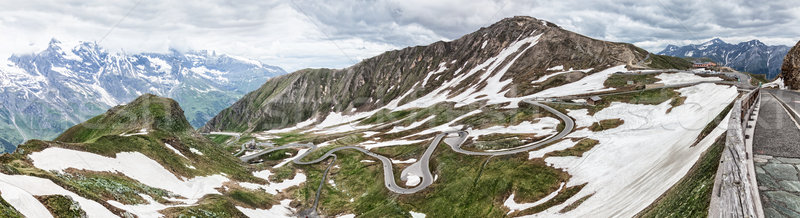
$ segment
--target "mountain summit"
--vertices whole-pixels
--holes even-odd
[[[736,44],[730,44],[718,38],[716,38],[701,44],[694,44],[683,46],[667,45],[665,49],[657,53],[660,55],[665,55],[677,57],[686,57],[699,58],[706,57],[719,64],[741,71],[759,74],[764,74],[771,79],[778,75],[784,58],[789,50],[788,46],[781,45],[775,46],[769,46],[758,40],[753,40]]]
[[[250,93],[209,121],[202,130],[221,130],[256,131],[282,127],[317,117],[323,117],[331,113],[350,114],[359,111],[367,111],[385,106],[393,102],[401,104],[412,101],[433,92],[457,102],[468,99],[512,98],[527,95],[580,78],[579,76],[550,81],[546,84],[533,84],[531,80],[544,79],[557,69],[569,69],[596,72],[616,65],[633,65],[648,57],[648,52],[631,44],[608,42],[594,39],[565,30],[552,23],[530,17],[515,17],[504,19],[492,25],[449,42],[440,41],[426,46],[418,46],[386,52],[344,69],[307,69],[271,79],[259,89]]]

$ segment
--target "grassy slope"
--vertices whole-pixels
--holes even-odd
[[[248,169],[235,158],[207,138],[196,133],[183,116],[182,110],[173,100],[149,95],[144,95],[128,105],[113,108],[105,113],[69,130],[58,138],[71,143],[34,140],[28,141],[15,153],[0,156],[0,172],[8,174],[30,175],[48,179],[70,191],[103,204],[113,211],[121,211],[105,203],[108,199],[128,203],[145,203],[140,194],[149,195],[160,202],[165,203],[165,198],[171,195],[168,191],[145,186],[121,174],[71,170],[61,173],[48,172],[35,168],[26,156],[33,152],[40,151],[48,147],[61,147],[90,152],[111,157],[120,152],[139,152],[158,162],[168,170],[179,176],[188,178],[223,173],[233,180],[252,182],[264,182],[264,180],[253,176]],[[229,188],[229,192],[224,192],[221,198],[210,197],[196,207],[215,207],[221,205],[237,205],[241,206],[267,208],[274,204],[271,195],[263,192],[258,193]],[[189,209],[172,211],[171,215],[179,215],[183,213],[193,215],[202,214],[203,210],[194,210]],[[147,127],[149,134],[124,137],[118,134],[135,132]],[[167,142],[188,158],[183,158],[165,146]],[[194,154],[189,148],[198,149],[203,155]],[[219,213],[227,215],[236,216],[241,214],[237,213]],[[190,164],[197,169],[189,168]]]
[[[679,70],[689,69],[692,67],[692,63],[685,59],[681,58],[662,55],[651,54],[649,62],[650,62],[649,67],[661,69],[681,69]]]
[[[700,158],[687,175],[683,178],[671,188],[661,197],[647,208],[638,214],[639,217],[706,217],[713,187],[714,179],[725,140],[724,134],[715,141],[715,142]]]
[[[408,217],[407,211],[414,211],[424,213],[432,217],[501,217],[508,211],[501,203],[512,192],[516,193],[516,200],[520,202],[532,202],[556,190],[559,184],[567,180],[569,176],[560,170],[548,167],[541,160],[528,160],[525,154],[498,157],[470,156],[453,152],[447,145],[440,144],[431,160],[431,169],[438,178],[430,187],[418,193],[409,195],[399,195],[391,193],[384,186],[380,162],[361,162],[369,157],[358,152],[348,151],[337,152],[337,167],[332,170],[329,178],[335,181],[335,187],[326,181],[321,198],[320,209],[323,214],[331,215],[353,213],[368,217],[376,216],[385,217]],[[297,166],[305,171],[309,181],[293,193],[305,205],[310,205],[326,164]],[[376,152],[400,159],[419,156],[429,144],[421,143],[413,145],[402,145],[376,149]],[[404,184],[399,178],[399,171],[403,166],[395,166],[397,183]]]

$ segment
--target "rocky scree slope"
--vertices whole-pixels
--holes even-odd
[[[769,46],[757,40],[753,40],[736,44],[727,43],[717,38],[698,45],[693,44],[680,47],[675,45],[669,45],[657,54],[678,57],[686,57],[699,58],[706,57],[719,64],[730,67],[739,71],[748,72],[758,74],[765,74],[768,79],[775,78],[781,70],[781,64],[785,56],[789,50],[788,46],[781,45],[775,46]]]
[[[800,89],[800,42],[798,42],[789,52],[786,56],[781,69],[782,71],[779,77],[783,79],[785,85],[790,89],[796,90]]]
[[[6,150],[13,151],[14,146],[26,139],[51,139],[69,127],[101,113],[111,107],[131,100],[147,92],[176,99],[186,110],[185,115],[193,126],[201,126],[210,118],[248,92],[256,89],[270,77],[286,73],[282,69],[242,58],[203,51],[182,53],[174,50],[165,54],[148,53],[136,54],[125,54],[108,52],[94,43],[84,42],[74,46],[66,45],[54,39],[46,50],[37,53],[16,55],[6,60],[0,60],[0,144],[6,145]]]
[[[246,95],[230,107],[222,111],[203,127],[202,131],[224,130],[229,131],[257,131],[284,127],[313,118],[320,118],[332,113],[350,114],[377,109],[395,100],[401,105],[434,91],[449,92],[449,96],[477,93],[490,87],[500,92],[487,94],[509,97],[526,96],[544,89],[580,79],[582,75],[575,77],[559,77],[549,80],[544,84],[531,84],[535,80],[560,70],[547,68],[560,65],[564,69],[591,69],[595,72],[613,66],[637,63],[645,58],[649,52],[629,44],[608,42],[594,39],[565,30],[555,24],[529,17],[512,17],[455,40],[447,42],[440,41],[426,46],[417,46],[386,52],[344,69],[306,69],[270,79],[258,89]],[[488,82],[490,76],[499,76],[501,82]],[[516,58],[514,62],[511,58],[493,58],[500,55]],[[506,49],[513,45],[520,49]]]

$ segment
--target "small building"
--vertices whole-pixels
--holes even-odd
[[[586,100],[589,105],[595,105],[601,103],[602,103],[602,98],[598,96],[593,96],[586,99]]]
[[[716,67],[717,65],[716,63],[712,62],[703,62],[701,63],[694,63],[693,66],[695,68],[701,68]]]
[[[634,81],[630,80],[628,80],[627,83],[627,85],[634,85]]]

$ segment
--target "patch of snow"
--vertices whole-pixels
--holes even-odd
[[[417,159],[413,158],[410,159],[401,161],[401,160],[390,159],[392,160],[390,161],[394,164],[405,164],[417,162]]]
[[[482,49],[484,49],[488,42],[488,40],[487,40],[483,42],[481,48]]]
[[[526,210],[527,209],[541,204],[548,201],[556,196],[564,187],[566,183],[562,183],[557,190],[538,200],[534,202],[530,203],[518,203],[514,201],[515,193],[513,193],[505,200],[503,205],[511,210],[506,214],[508,215],[516,211]]]
[[[588,114],[588,109],[569,110],[568,108],[567,113],[567,115],[575,119],[575,128],[589,127],[594,123],[599,121],[594,117]]]
[[[287,164],[295,159],[296,159],[301,156],[305,153],[309,151],[311,149],[300,149],[295,156],[291,158],[288,158],[284,160],[280,163],[274,166],[273,168],[279,168]]]
[[[546,69],[548,71],[552,71],[561,70],[563,71],[564,69],[563,65],[560,65]]]
[[[539,83],[547,81],[547,79],[551,78],[555,76],[571,72],[578,71],[585,73],[587,73],[594,69],[592,68],[580,70],[574,70],[571,68],[570,70],[564,71],[548,74],[539,78],[539,79],[533,81],[530,83]]]
[[[451,126],[454,124],[458,121],[460,120],[468,117],[482,112],[482,110],[474,110],[456,118],[449,122],[432,128],[427,129],[419,133],[415,134],[416,135],[424,135],[437,132],[442,132],[462,129],[463,125],[459,126]]]
[[[170,65],[165,61],[159,58],[154,57],[144,56],[149,60],[150,64],[150,68],[151,67],[157,71],[163,72],[167,73],[172,71],[172,66]]]
[[[412,211],[409,211],[410,215],[411,213],[412,218],[425,218],[426,216],[426,214],[416,212]]]
[[[367,138],[379,133],[381,132],[371,131],[366,131],[361,133],[365,134],[362,136],[366,138]]]
[[[140,132],[125,134],[120,134],[120,136],[127,137],[137,135],[146,135],[148,134],[148,130],[145,128],[144,128],[139,131]]]
[[[119,172],[147,186],[164,189],[192,200],[198,199],[207,194],[220,194],[214,189],[223,186],[221,185],[229,180],[222,175],[202,176],[183,181],[167,170],[157,162],[142,154],[137,152],[125,152],[117,153],[115,158],[111,158],[91,153],[55,147],[51,147],[29,155],[35,167],[45,170],[62,171],[69,168],[74,168],[79,170],[83,170],[107,172]]]
[[[715,140],[719,136],[727,130],[727,117],[704,139],[697,145],[692,147],[696,137],[738,94],[736,87],[708,84],[697,85],[676,90],[687,97],[683,105],[672,108],[670,113],[665,112],[671,107],[668,100],[658,105],[642,105],[614,102],[608,107],[594,114],[594,120],[621,119],[625,122],[619,127],[600,132],[593,132],[590,137],[599,141],[597,145],[581,157],[546,157],[545,162],[568,172],[572,177],[568,182],[567,187],[588,183],[581,191],[566,201],[561,205],[569,205],[583,196],[594,193],[593,197],[589,198],[578,207],[571,211],[562,214],[557,211],[563,207],[553,207],[535,215],[542,216],[582,217],[589,216],[605,217],[614,216],[627,217],[632,216],[648,206],[685,175],[702,154]],[[580,121],[581,117],[575,117],[581,124],[589,121]]]
[[[773,88],[786,89],[785,84],[783,80],[783,78],[777,78],[777,79],[773,81],[762,85],[762,87],[769,87]]]
[[[187,157],[183,155],[180,151],[174,148],[174,147],[167,143],[165,143],[165,145],[166,147],[182,157],[189,159]]]
[[[249,217],[268,217],[272,218],[283,217],[292,217],[293,213],[292,208],[290,205],[291,201],[290,199],[281,200],[279,205],[273,205],[270,209],[264,210],[266,209],[254,209],[237,206],[235,207],[244,214]]]
[[[422,120],[415,122],[412,123],[407,126],[395,126],[389,131],[386,133],[394,133],[403,131],[413,129],[420,126],[425,123],[434,118],[436,116],[430,116]]]
[[[279,183],[271,183],[267,185],[263,185],[259,184],[242,182],[238,184],[245,188],[256,190],[259,189],[263,189],[268,193],[274,195],[290,187],[298,185],[306,181],[307,178],[306,175],[300,172],[297,172],[293,179],[287,179]],[[266,173],[254,172],[253,175],[266,180],[269,181],[269,174],[265,177],[260,177]]]
[[[19,212],[26,217],[52,217],[48,209],[32,195],[24,190],[10,184],[0,181],[0,196],[13,207]]]
[[[422,81],[422,85],[420,86],[424,87],[427,83],[430,77],[435,74],[438,74],[446,70],[448,68],[445,66],[446,62],[443,62],[439,64],[439,68],[436,71],[430,72],[426,75],[426,78]]]
[[[531,95],[531,97],[549,97],[564,96],[596,92],[614,90],[614,88],[605,88],[604,83],[609,76],[615,72],[626,71],[625,65],[620,65],[589,75],[575,82],[556,87],[550,88]]]
[[[690,83],[706,81],[722,81],[722,79],[718,77],[704,77],[698,76],[694,74],[688,73],[679,72],[677,73],[663,73],[656,76],[656,78],[661,79],[660,83],[664,84],[668,86],[670,85],[674,85]]]
[[[193,148],[190,147],[189,150],[193,153],[197,155],[205,155],[197,149]]]
[[[108,203],[116,207],[131,213],[139,217],[144,218],[153,218],[162,217],[165,216],[158,211],[165,209],[169,207],[175,207],[176,205],[170,205],[171,206],[164,205],[156,201],[148,195],[142,194],[138,194],[149,203],[146,204],[128,205],[112,200],[109,200]],[[187,205],[178,205],[176,206],[189,206]]]
[[[413,174],[415,173],[408,173],[401,179],[405,181],[406,181],[405,184],[406,186],[411,187],[418,185],[421,181],[421,177],[418,175]]]
[[[239,61],[242,62],[257,66],[258,67],[262,67],[262,63],[259,61],[242,57],[238,56],[237,56],[226,54],[223,55]]]
[[[373,163],[376,161],[370,160],[362,160],[359,162],[364,163]]]
[[[364,142],[359,145],[363,146],[365,149],[369,150],[374,148],[383,147],[402,145],[407,145],[419,143],[425,141],[423,140],[392,140],[390,141],[378,142],[370,141]]]
[[[494,104],[506,102],[512,102],[511,107],[517,106],[515,104],[523,99],[519,98],[508,98],[504,95],[510,90],[501,91],[504,87],[512,82],[510,79],[500,81],[506,72],[522,54],[532,47],[537,44],[541,34],[529,37],[514,42],[500,52],[497,56],[490,58],[474,67],[465,73],[459,73],[463,70],[463,66],[454,72],[455,78],[445,82],[436,89],[423,96],[393,109],[401,110],[411,108],[425,108],[440,102],[450,101],[459,103],[455,106],[460,106],[487,99],[489,104]],[[477,73],[485,70],[479,79],[479,83],[470,87],[462,93],[457,96],[451,96],[449,89],[460,84]],[[488,84],[479,91],[477,87],[484,83]],[[485,95],[485,97],[478,98],[476,97]]]
[[[87,199],[76,194],[61,187],[47,179],[37,177],[20,175],[7,175],[0,172],[0,183],[3,187],[2,190],[10,192],[11,197],[20,197],[14,200],[15,204],[32,203],[30,198],[34,196],[53,195],[64,195],[70,197],[79,204],[81,208],[86,212],[89,217],[119,217],[97,202]],[[44,213],[41,209],[40,205],[26,205],[19,207],[33,215],[38,215]],[[44,216],[30,216],[33,217],[53,217],[49,215]],[[9,187],[5,186],[12,186],[15,188]],[[5,193],[2,195],[5,197]]]

